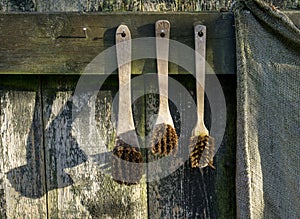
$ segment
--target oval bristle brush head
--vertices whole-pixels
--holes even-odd
[[[115,181],[120,184],[129,185],[133,185],[138,184],[141,178],[142,178],[143,170],[143,158],[141,153],[138,147],[133,147],[120,139],[117,139],[116,144],[116,145],[113,150],[112,163],[112,174],[114,181]],[[141,164],[139,165],[132,165],[132,163]],[[128,161],[129,162],[124,162],[124,161]]]
[[[200,134],[200,135],[192,137],[190,141],[190,152],[191,150],[190,157],[191,168],[203,167],[204,164],[206,164],[212,168],[215,169],[212,158],[214,149],[214,142],[213,138],[206,134]]]
[[[151,143],[151,150],[153,154],[158,155],[167,155],[171,154],[175,155],[177,153],[178,141],[178,137],[175,128],[168,124],[162,124],[156,125],[153,132]]]

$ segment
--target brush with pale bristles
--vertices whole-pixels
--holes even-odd
[[[155,23],[156,35],[156,42],[157,64],[158,77],[159,93],[159,106],[158,117],[156,121],[152,135],[151,143],[152,153],[156,155],[163,155],[176,154],[178,142],[178,138],[169,109],[168,98],[168,64],[169,46],[170,24],[167,20],[160,20]]]
[[[130,185],[137,184],[141,179],[143,172],[143,165],[142,167],[143,160],[142,155],[138,146],[139,145],[135,129],[131,106],[131,72],[131,35],[128,27],[124,25],[120,25],[117,29],[116,34],[116,50],[118,66],[119,84],[119,106],[118,113],[117,132],[117,136],[114,149],[113,148],[112,165],[112,176],[115,181],[121,184]]]
[[[214,139],[210,136],[208,131],[204,123],[204,96],[205,74],[205,63],[206,41],[206,27],[202,25],[197,25],[194,27],[195,39],[195,51],[196,75],[196,79],[197,113],[197,122],[195,127],[192,132],[192,136],[190,142],[190,160],[192,168],[202,168],[208,165],[213,168],[214,144]]]

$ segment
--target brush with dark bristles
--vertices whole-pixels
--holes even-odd
[[[206,33],[206,27],[202,25],[197,25],[194,27],[195,37],[195,53],[196,73],[196,77],[197,81],[196,85],[197,105],[197,123],[192,133],[192,136],[190,140],[190,162],[192,168],[202,168],[208,165],[213,168],[216,168],[213,166],[214,146],[214,139],[210,136],[208,131],[204,123],[204,95],[205,73],[205,67]]]
[[[198,168],[196,167],[202,168],[208,165],[209,166],[214,169],[216,168],[213,166],[214,146],[214,139],[205,133],[203,132],[204,133],[191,137],[190,142],[190,157],[191,167],[194,168]]]
[[[138,147],[134,147],[128,144],[122,140],[117,138],[116,142],[116,146],[114,147],[112,159],[112,175],[115,181],[120,184],[131,185],[139,184],[138,183],[142,177],[143,171],[142,167],[143,159],[142,155]]]
[[[118,112],[117,133],[117,137],[113,151],[112,162],[112,175],[114,180],[120,184],[131,185],[139,183],[143,173],[143,165],[142,167],[143,160],[142,155],[138,147],[138,140],[136,135],[132,112],[131,105],[131,36],[128,27],[124,25],[120,25],[117,29],[116,34],[116,51],[118,64],[119,86],[119,107]]]
[[[159,108],[158,117],[155,124],[154,129],[152,133],[151,145],[152,149],[152,153],[156,155],[163,155],[176,154],[178,142],[178,138],[169,109],[168,98],[168,64],[169,46],[170,24],[168,21],[164,20],[157,21],[155,26],[156,32],[156,43],[157,65],[158,76],[159,94]]]

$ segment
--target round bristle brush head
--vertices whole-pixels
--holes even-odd
[[[175,155],[177,152],[178,141],[178,137],[175,128],[168,124],[160,124],[155,126],[153,134],[151,143],[152,153],[156,155],[167,155],[171,154],[171,153]]]
[[[141,178],[142,178],[143,170],[143,158],[139,148],[135,147],[133,147],[120,139],[117,139],[116,144],[116,145],[113,150],[112,163],[112,175],[114,180],[119,184],[132,185],[138,184]],[[135,165],[131,164],[135,162]],[[128,161],[129,162],[124,162],[124,161]]]
[[[206,134],[200,134],[199,136],[195,136],[191,138],[190,143],[190,157],[191,167],[193,168],[200,167],[200,160],[205,150],[208,150],[209,142],[210,137]]]

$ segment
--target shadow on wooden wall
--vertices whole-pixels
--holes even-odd
[[[41,141],[39,133],[36,131],[42,128],[35,125],[39,123],[34,119],[38,120],[40,112],[40,100],[38,94],[36,97],[34,113],[32,125],[30,131],[29,136],[35,136],[32,138],[28,138],[26,148],[26,154],[27,164],[11,170],[7,173],[7,177],[15,190],[23,196],[31,198],[40,198],[49,191],[59,188],[63,188],[73,184],[71,176],[64,171],[59,173],[57,173],[58,168],[46,169],[46,176],[47,182],[45,185],[45,177],[41,174],[45,174],[42,169],[46,168],[44,163],[41,162],[41,157],[43,160],[45,151],[34,143]],[[50,160],[50,162],[62,168],[62,169],[74,167],[87,161],[87,156],[79,146],[76,140],[72,135],[72,102],[68,101],[63,109],[49,125],[45,131],[46,134],[50,132],[55,133],[57,128],[56,124],[61,122],[63,120],[68,121],[64,131],[65,140],[64,138],[65,144],[61,145],[58,144],[52,147],[51,153],[58,155],[51,157],[56,160]],[[67,150],[70,154],[59,153]],[[54,95],[52,101],[54,101],[56,97]],[[70,148],[61,148],[66,146]]]

